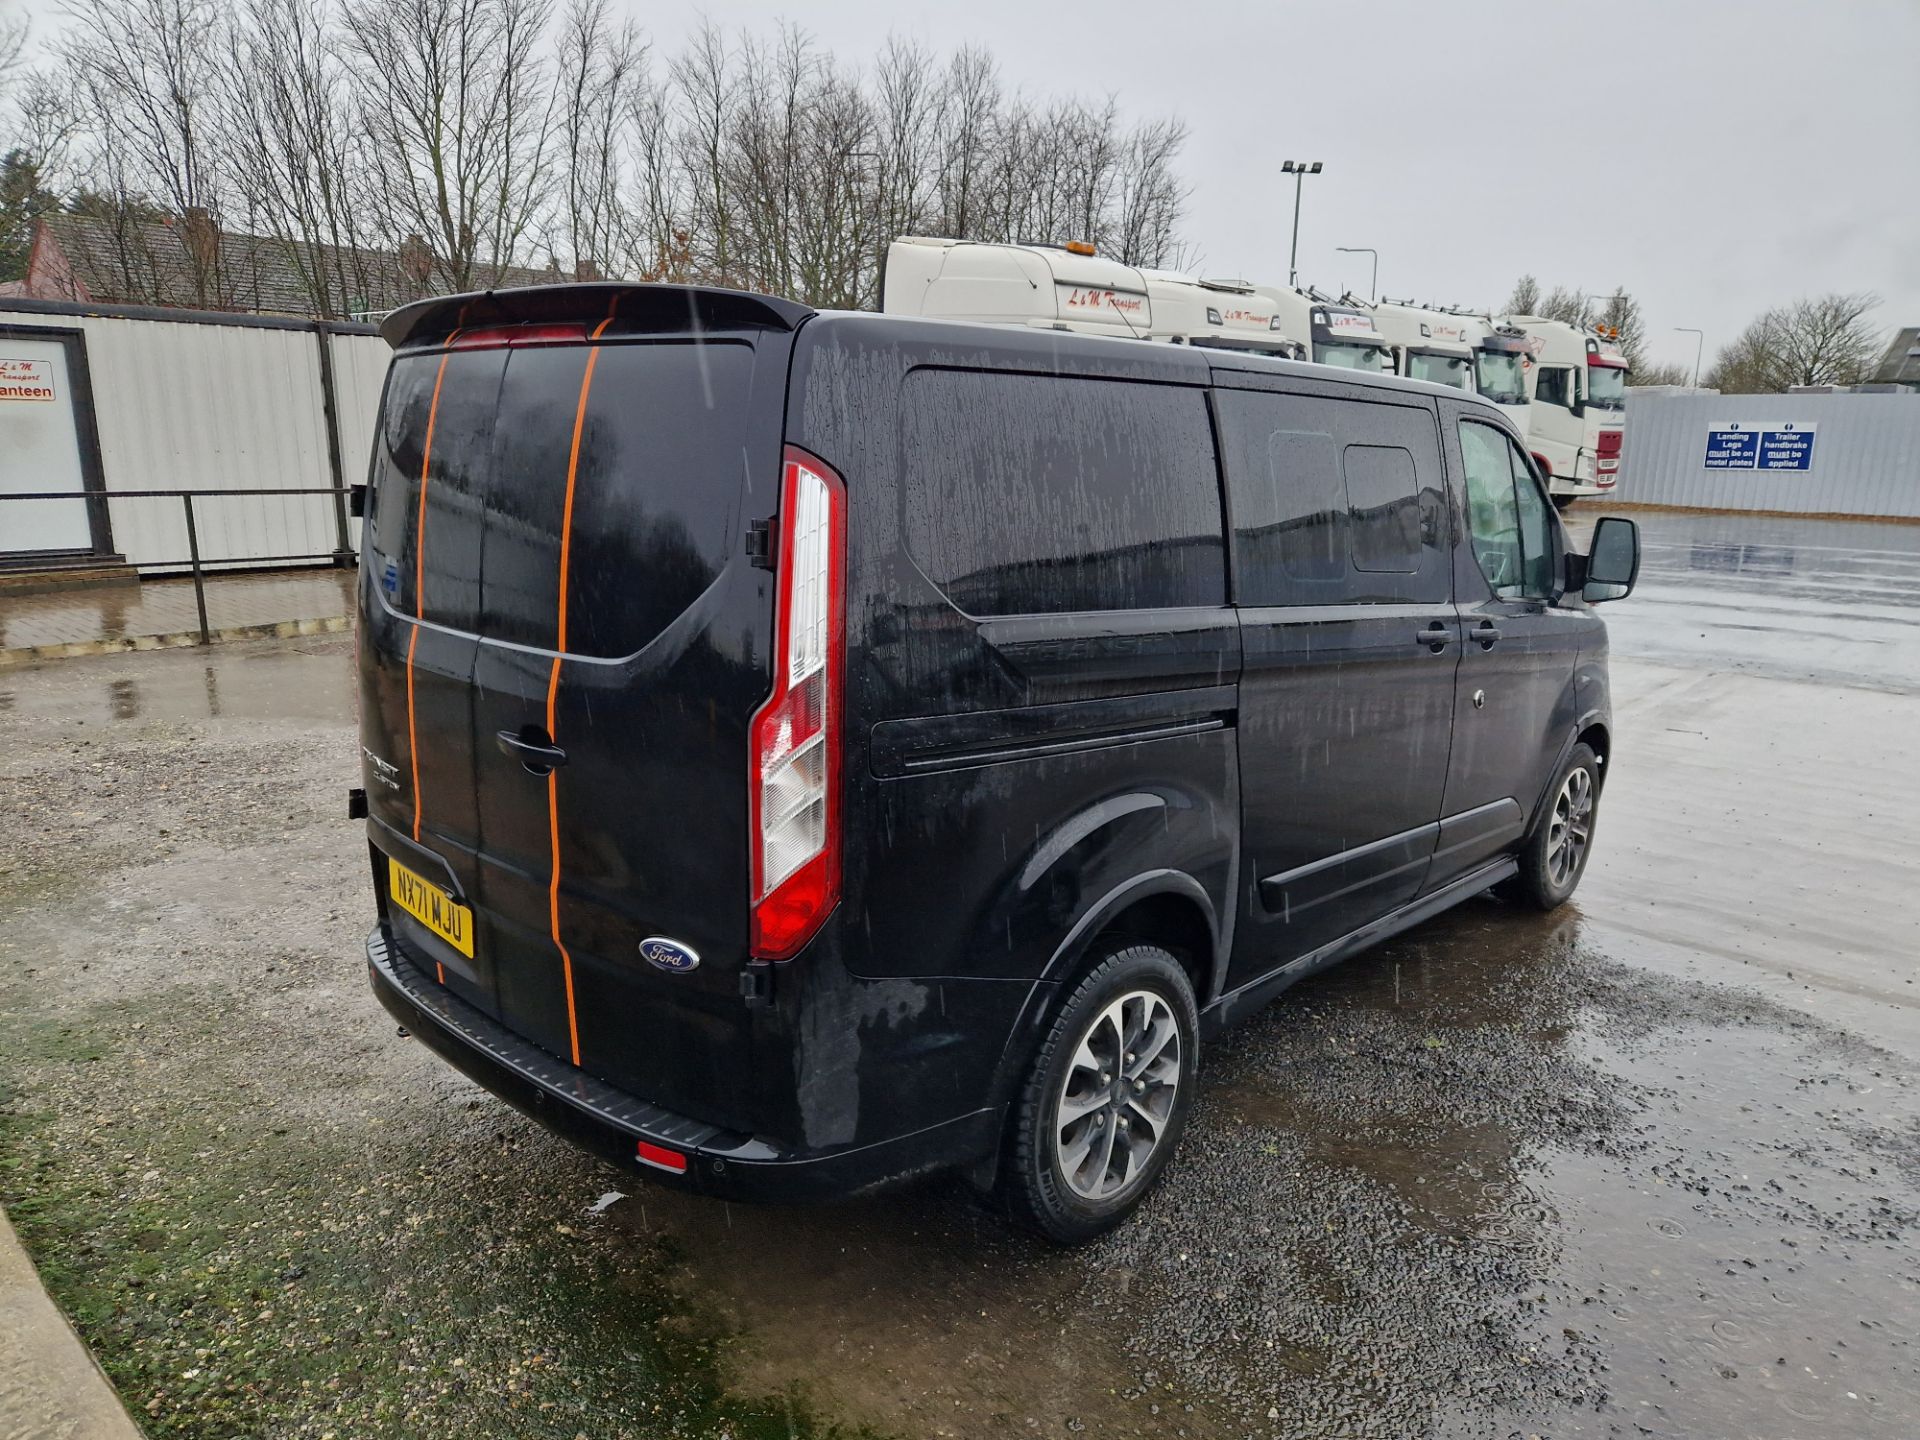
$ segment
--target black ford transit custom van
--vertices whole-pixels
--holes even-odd
[[[366,500],[358,653],[370,851],[379,918],[366,946],[374,991],[407,1030],[510,1103],[628,1168],[715,1196],[830,1196],[953,1165],[1056,1241],[1098,1235],[1134,1208],[1181,1136],[1205,1039],[1313,971],[1496,884],[1532,906],[1557,906],[1581,878],[1611,750],[1606,633],[1590,606],[1632,588],[1639,547],[1630,521],[1599,521],[1590,556],[1573,553],[1524,450],[1494,407],[1452,389],[1231,352],[867,314],[825,313],[758,295],[671,286],[581,285],[423,301],[382,327],[394,349]]]

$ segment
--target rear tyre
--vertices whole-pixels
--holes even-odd
[[[1575,746],[1550,789],[1547,807],[1519,855],[1520,873],[1501,890],[1510,898],[1544,912],[1554,910],[1570,897],[1580,880],[1591,851],[1600,787],[1600,765],[1593,751],[1583,743]]]
[[[1117,941],[1062,1005],[1029,1069],[1011,1113],[998,1187],[1003,1205],[1013,1217],[1059,1245],[1083,1244],[1114,1228],[1130,1215],[1158,1178],[1180,1138],[1192,1099],[1198,1056],[1197,1012],[1190,982],[1173,956],[1155,945]]]

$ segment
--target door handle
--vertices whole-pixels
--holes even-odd
[[[1490,650],[1502,637],[1502,632],[1488,621],[1483,621],[1469,633],[1471,638],[1480,643],[1483,650]]]
[[[1452,637],[1449,627],[1444,622],[1434,621],[1426,628],[1416,633],[1416,641],[1429,649],[1430,653],[1437,654],[1442,653]]]
[[[518,759],[528,773],[543,776],[567,763],[567,753],[552,742],[545,732],[533,726],[521,732],[505,731],[497,732],[496,738],[499,749],[510,758]]]

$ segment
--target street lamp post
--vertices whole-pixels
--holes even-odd
[[[1323,170],[1322,162],[1300,162],[1288,160],[1283,162],[1281,169],[1283,174],[1292,172],[1296,177],[1296,190],[1293,223],[1292,246],[1290,252],[1289,287],[1297,285],[1297,253],[1302,181],[1307,174],[1318,174]]]
[[[1698,388],[1699,382],[1699,372],[1704,340],[1704,331],[1693,327],[1674,327],[1677,332],[1696,334],[1696,360],[1693,369],[1693,377],[1692,388]]]
[[[1338,251],[1346,253],[1368,253],[1372,258],[1372,265],[1369,292],[1369,302],[1372,303],[1375,299],[1377,291],[1377,250],[1370,247],[1335,247]]]

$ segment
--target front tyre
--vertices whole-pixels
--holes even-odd
[[[1075,988],[1059,1011],[1028,1072],[1009,1119],[1006,1159],[998,1186],[1009,1213],[1057,1244],[1081,1244],[1111,1230],[1131,1214],[1159,1176],[1178,1141],[1190,1108],[1198,1057],[1197,1011],[1190,982],[1172,954],[1151,944],[1118,942]]]
[[[1562,768],[1549,795],[1548,807],[1519,855],[1520,870],[1508,891],[1511,897],[1540,910],[1551,911],[1566,901],[1577,887],[1590,854],[1600,788],[1600,764],[1593,751],[1583,743],[1575,746]]]

